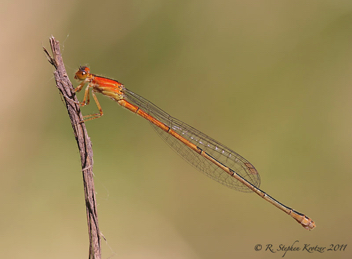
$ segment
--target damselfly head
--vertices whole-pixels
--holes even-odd
[[[74,78],[79,80],[82,81],[86,79],[90,72],[90,69],[88,67],[84,66],[80,66],[77,72],[76,73]]]

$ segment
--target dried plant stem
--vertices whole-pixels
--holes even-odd
[[[59,42],[52,36],[49,39],[53,55],[52,57],[44,47],[44,51],[49,61],[55,68],[54,75],[57,87],[64,98],[66,106],[71,123],[78,146],[81,158],[81,162],[83,178],[87,218],[89,238],[89,259],[100,259],[101,257],[100,235],[97,212],[96,201],[93,177],[93,154],[91,142],[86,129],[85,125],[83,121],[83,117],[80,111],[79,103],[76,97],[73,86],[68,77],[66,72],[60,50]]]

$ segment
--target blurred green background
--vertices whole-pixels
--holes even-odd
[[[351,258],[352,207],[350,200],[351,192],[352,112],[352,2],[347,0],[281,1],[192,1],[132,0],[111,1],[1,1],[1,124],[1,211],[1,258],[88,258],[88,240],[82,180],[79,155],[65,108],[56,89],[51,67],[43,53],[42,46],[49,48],[48,39],[51,34],[60,41],[67,70],[72,80],[79,65],[89,65],[93,73],[117,79],[130,89],[151,101],[169,113],[227,145],[253,163],[260,173],[262,180],[261,188],[283,203],[311,217],[317,224],[315,231],[307,231],[289,217],[255,195],[233,191],[204,176],[170,149],[144,120],[121,108],[108,98],[98,96],[105,114],[101,119],[86,123],[94,148],[94,168],[100,228],[107,240],[102,246],[104,258],[259,258],[280,258],[284,252],[273,253],[264,250],[267,244],[289,246],[295,242],[302,249],[305,244],[324,246],[348,244],[344,252],[288,252],[284,258]],[[93,105],[82,110],[86,114],[97,109]],[[263,245],[263,251],[254,251],[257,244]]]

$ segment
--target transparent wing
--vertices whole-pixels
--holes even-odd
[[[237,153],[208,136],[183,122],[171,116],[155,105],[142,97],[125,88],[124,92],[126,100],[137,106],[144,111],[157,119],[186,139],[200,148],[221,163],[235,172],[256,187],[260,187],[260,178],[259,174],[251,163]],[[244,192],[251,192],[251,190],[209,160],[200,155],[183,143],[155,125],[151,124],[160,136],[180,155],[199,170],[204,173],[209,177],[230,188]]]

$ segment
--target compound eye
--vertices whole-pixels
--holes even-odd
[[[88,67],[82,66],[81,66],[78,71],[77,71],[75,75],[75,79],[81,80],[82,81],[86,79],[88,75],[90,70],[89,69]]]

